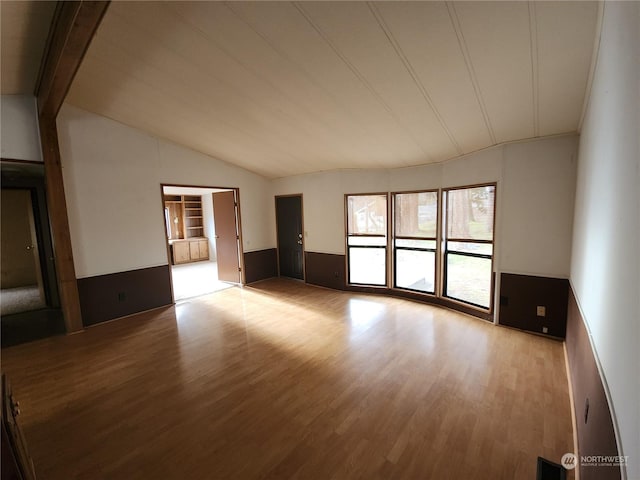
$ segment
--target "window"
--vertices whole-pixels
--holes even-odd
[[[347,283],[353,285],[390,287],[450,299],[487,311],[492,309],[493,285],[494,227],[496,184],[388,194],[349,194],[345,196],[346,203]],[[387,271],[388,264],[394,275],[389,275]],[[392,201],[392,208],[388,209],[388,198]],[[388,248],[391,252],[390,259],[387,255]]]
[[[397,193],[393,195],[394,231],[393,246],[394,250],[394,287],[434,294],[436,279],[436,247],[438,219],[438,191],[426,191],[414,193]]]
[[[487,309],[491,308],[492,292],[492,270],[494,226],[495,184],[468,188],[451,189],[443,191],[443,201],[446,208],[443,239],[444,249],[444,276],[443,295],[447,297]]]
[[[348,283],[366,285],[385,286],[387,282],[386,254],[387,250],[387,194],[378,194],[370,195],[346,195],[347,223]]]

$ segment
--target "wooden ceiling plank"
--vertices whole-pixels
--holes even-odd
[[[538,41],[540,103],[540,135],[546,135],[579,130],[579,121],[584,99],[588,96],[587,88],[593,49],[593,41],[597,27],[599,2],[538,2],[535,7],[539,34]],[[572,29],[563,27],[573,23]],[[572,55],[562,55],[569,50]]]
[[[143,16],[144,10],[139,11],[140,5],[132,9],[126,19],[120,17],[120,9],[114,9],[101,27],[100,40],[94,45],[80,71],[92,68],[103,70],[100,64],[105,64],[121,73],[120,77],[107,82],[113,75],[100,78],[95,86],[106,91],[100,97],[106,104],[128,78],[135,77],[167,95],[182,99],[193,108],[210,113],[215,111],[215,116],[229,124],[230,128],[240,129],[247,135],[259,134],[264,142],[276,142],[287,150],[305,151],[303,144],[315,143],[321,146],[317,154],[325,153],[334,157],[340,152],[340,147],[316,125],[310,125],[302,119],[298,121],[290,120],[285,113],[293,111],[291,107],[285,110],[273,100],[272,111],[264,105],[265,99],[271,99],[271,95],[265,95],[258,99],[235,87],[224,79],[225,66],[223,53],[217,51],[214,44],[202,42],[203,38],[180,21],[176,22],[176,12],[164,10],[162,5],[154,9],[151,17]],[[142,117],[132,126],[141,126]],[[200,54],[204,50],[213,54],[204,56]],[[75,97],[72,89],[70,97],[73,102]],[[184,44],[185,48],[175,48]],[[101,61],[91,61],[97,57]]]
[[[116,96],[110,98],[106,105],[95,105],[99,100],[91,87],[103,79],[117,78],[119,74],[107,65],[101,64],[100,68],[81,69],[79,73],[79,84],[87,87],[75,87],[68,102],[90,111],[100,110],[100,114],[129,125],[134,124],[140,129],[222,160],[229,161],[246,169],[269,177],[267,165],[273,162],[301,162],[280,150],[275,150],[259,140],[236,130],[222,126],[216,116],[207,115],[207,112],[191,108],[178,98],[164,94],[136,79],[128,78],[126,83],[121,83]],[[260,151],[261,169],[255,155],[255,151]],[[249,163],[252,159],[256,160],[256,164]]]
[[[85,65],[89,71],[98,72],[94,85],[99,85],[106,81],[111,85],[118,85],[117,90],[103,100],[108,103],[115,96],[127,95],[130,100],[149,107],[160,105],[164,106],[162,117],[175,116],[177,111],[192,112],[212,127],[209,134],[234,130],[238,142],[245,143],[250,140],[256,144],[256,151],[268,149],[278,153],[283,159],[288,157],[297,161],[301,161],[296,152],[304,152],[303,138],[289,138],[293,132],[277,122],[272,126],[268,124],[269,117],[258,118],[259,111],[253,112],[255,118],[248,122],[245,117],[239,116],[233,110],[233,103],[224,103],[221,97],[216,103],[213,98],[222,92],[216,92],[191,86],[188,90],[182,88],[188,76],[177,77],[169,71],[174,68],[168,68],[166,72],[160,71],[142,61],[137,62],[137,71],[125,77],[119,69],[118,59],[123,57],[121,52],[113,56],[101,53],[99,62],[88,58]],[[143,103],[138,99],[147,97],[151,94],[155,97]],[[130,94],[133,88],[138,93]],[[74,103],[74,94],[69,97]],[[144,113],[142,119],[150,114]],[[126,81],[119,81],[122,77]]]
[[[368,7],[375,18],[378,24],[385,34],[397,55],[406,69],[414,83],[422,95],[425,101],[434,114],[443,129],[449,138],[456,151],[457,155],[461,155],[463,152],[460,146],[440,112],[431,97],[430,93],[421,80],[410,60],[405,53],[395,36],[377,7],[372,2],[368,2]]]
[[[400,59],[365,3],[348,2],[339,10],[328,8],[323,3],[294,4],[336,53],[378,100],[402,128],[406,130],[413,139],[422,149],[424,153],[423,163],[442,160],[454,155],[455,149],[433,113],[402,64]]]
[[[313,110],[322,111],[327,102],[318,102],[317,87],[312,91],[302,83],[308,83],[308,77],[301,78],[300,88],[286,88],[287,92],[308,90],[290,102],[278,102],[279,97],[270,90],[246,93],[251,84],[244,82],[243,88],[237,87],[253,71],[236,69],[241,78],[232,85],[233,75],[225,78],[227,67],[234,65],[228,58],[257,69],[266,81],[257,79],[253,84],[278,83],[288,87],[287,76],[301,73],[297,65],[282,65],[283,74],[269,64],[277,60],[268,57],[271,46],[254,49],[253,44],[266,42],[263,37],[234,22],[228,25],[232,12],[217,4],[174,4],[166,8],[154,6],[153,15],[145,16],[145,4],[114,4],[101,27],[100,32],[80,71],[79,78],[69,98],[75,105],[101,113],[132,77],[142,80],[152,89],[159,89],[166,95],[182,98],[193,108],[208,112],[230,123],[229,127],[260,136],[294,155],[298,165],[316,164],[316,168],[352,168],[374,166],[413,165],[424,162],[424,156],[417,153],[411,143],[401,141],[390,129],[384,128],[375,136],[354,128],[353,122],[334,109],[329,122],[335,124],[330,132],[323,129],[312,118],[288,124],[286,119],[305,116],[300,104],[312,102]],[[120,78],[102,72],[91,86],[104,92],[98,98],[105,103],[99,109],[93,101],[91,108],[83,105],[73,92],[82,82],[84,70],[93,69],[103,70],[100,63],[106,64],[120,73]],[[243,167],[249,161],[264,172],[263,149],[257,148],[253,155],[244,158]],[[201,36],[185,28],[184,18],[197,23],[196,28],[206,34]],[[148,115],[142,115],[136,121],[128,120],[130,125],[140,128]],[[251,46],[248,58],[240,44]],[[210,32],[215,32],[215,38],[204,41]],[[266,96],[271,105],[264,106]],[[141,102],[140,98],[130,98],[134,102]],[[274,11],[276,5],[270,5],[270,11]],[[284,118],[277,110],[287,114]],[[221,149],[215,149],[218,157]],[[115,46],[121,53],[114,52]],[[269,106],[275,110],[272,115]],[[167,137],[176,140],[175,135]]]
[[[491,139],[468,69],[446,6],[443,2],[405,2],[401,4],[382,2],[375,4],[406,57],[411,63],[416,75],[429,93],[432,102],[463,152],[468,153],[490,145]]]
[[[480,87],[473,65],[466,41],[464,37],[454,2],[448,0],[446,3],[451,22],[454,28],[460,48],[463,54],[468,73],[473,86],[476,97],[482,113],[485,124],[489,133],[492,145],[495,145],[497,142],[495,134]]]
[[[254,3],[233,3],[228,5],[267,42],[281,56],[305,74],[306,78],[324,92],[329,101],[319,102],[316,98],[313,105],[315,109],[331,107],[331,111],[338,119],[342,118],[342,125],[347,119],[349,128],[340,129],[353,136],[354,155],[363,155],[363,145],[371,145],[378,156],[395,157],[398,162],[405,164],[424,157],[411,137],[391,116],[351,70],[291,3],[282,2],[276,4]],[[366,135],[362,142],[357,141],[360,135]],[[286,25],[286,29],[279,26]]]
[[[148,84],[150,88],[182,100],[192,108],[207,112],[216,112],[216,118],[247,135],[253,135],[285,152],[305,151],[306,146],[313,143],[319,146],[316,153],[328,159],[341,159],[340,144],[336,144],[324,131],[304,123],[291,120],[280,110],[266,106],[262,101],[243,95],[226,82],[210,75],[175,51],[164,47],[161,59],[150,51],[159,44],[151,35],[131,28],[119,29],[120,24],[109,29],[109,40],[102,41],[94,46],[83,68],[101,68],[101,64],[106,64],[111,69],[120,70],[122,78],[135,78]],[[187,32],[180,30],[175,33],[187,37]],[[119,87],[122,82],[115,81],[109,84]],[[100,58],[100,62],[92,62],[92,58]]]
[[[76,105],[144,129],[159,125],[154,133],[254,171],[268,173],[271,167],[280,171],[283,162],[266,160],[263,152],[284,157],[291,174],[342,168],[389,168],[441,161],[504,141],[531,137],[551,125],[560,125],[573,115],[571,106],[559,108],[556,120],[546,121],[546,103],[554,92],[544,51],[548,46],[540,39],[553,38],[556,30],[572,31],[574,19],[566,16],[544,31],[538,14],[533,18],[526,3],[505,2],[435,3],[387,2],[371,5],[353,2],[121,2],[113,4],[82,69],[92,68],[101,73],[108,65],[116,75],[80,75],[69,99]],[[173,113],[162,109],[163,103],[173,105],[181,117],[204,123],[209,138],[202,140],[200,125],[184,128]],[[148,95],[135,96],[145,85],[161,105],[145,106]],[[575,44],[568,41],[552,59],[572,56]],[[238,150],[231,139],[243,142],[245,156],[237,161]],[[559,90],[580,80],[576,76],[558,85]],[[535,74],[536,50],[539,63]],[[80,87],[91,78],[94,83]],[[127,102],[140,104],[132,109]],[[148,118],[152,110],[158,118]]]
[[[456,2],[451,4],[457,18],[479,88],[498,143],[533,137],[534,133],[532,100],[532,73],[528,7],[525,2]]]
[[[256,102],[269,108],[280,116],[286,115],[288,121],[298,128],[304,128],[307,135],[317,136],[320,142],[336,143],[339,149],[346,143],[341,141],[335,142],[336,137],[342,136],[345,142],[348,138],[346,132],[354,130],[357,125],[348,124],[348,128],[343,116],[336,113],[334,108],[319,108],[317,103],[310,105],[309,100],[316,97],[319,93],[294,96],[291,88],[283,88],[286,84],[284,77],[289,70],[282,68],[275,69],[276,76],[270,75],[267,69],[253,67],[253,62],[240,52],[231,48],[238,46],[236,42],[222,43],[220,39],[227,40],[223,32],[215,37],[209,32],[218,32],[228,20],[217,15],[197,15],[182,4],[172,4],[172,8],[196,29],[209,43],[214,48],[232,60],[234,64],[225,66],[212,59],[203,66],[209,70],[216,69],[219,76],[225,79],[230,87],[249,96]],[[245,25],[245,35],[254,37],[252,43],[256,41],[266,43],[269,48],[274,50],[273,45],[236,11],[233,4],[224,6]],[[299,77],[301,71],[296,66],[293,70]],[[304,78],[304,82],[311,83],[310,88],[315,88],[308,78]],[[234,31],[240,30],[239,25],[234,24]],[[203,56],[193,59],[200,63]],[[211,22],[208,29],[203,22]],[[287,59],[282,59],[290,64]]]
[[[371,143],[358,124],[352,121],[336,108],[336,104],[317,83],[269,41],[252,22],[242,15],[242,10],[237,8],[237,4],[208,3],[202,6],[202,11],[195,12],[182,4],[174,5],[189,22],[219,48],[235,59],[264,84],[269,85],[287,99],[287,103],[278,104],[275,108],[286,111],[289,105],[291,115],[300,119],[291,130],[288,142],[302,126],[308,125],[306,135],[318,138],[315,142],[307,143],[302,149],[308,155],[318,155],[330,164],[342,158],[346,163],[358,153],[358,148]],[[268,4],[269,12],[280,11],[280,7],[288,4]],[[307,145],[315,145],[310,150]],[[236,86],[239,82],[234,80]]]

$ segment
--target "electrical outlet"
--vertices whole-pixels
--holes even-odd
[[[548,334],[548,329],[547,327],[543,327],[542,330],[542,332],[546,334],[547,332]]]
[[[536,313],[538,317],[545,317],[546,315],[546,307],[544,306],[537,306]]]
[[[118,295],[118,301],[124,301],[126,297],[124,292],[119,292]]]

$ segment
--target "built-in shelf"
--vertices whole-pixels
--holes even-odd
[[[169,237],[173,263],[184,263],[192,261],[208,259],[208,241],[204,234],[204,220],[202,206],[202,197],[193,195],[164,195],[165,207],[168,211],[169,229],[171,233]]]

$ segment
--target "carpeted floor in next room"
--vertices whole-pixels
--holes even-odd
[[[2,316],[34,310],[45,307],[45,303],[41,300],[39,289],[37,285],[5,289],[0,290],[0,315]]]

